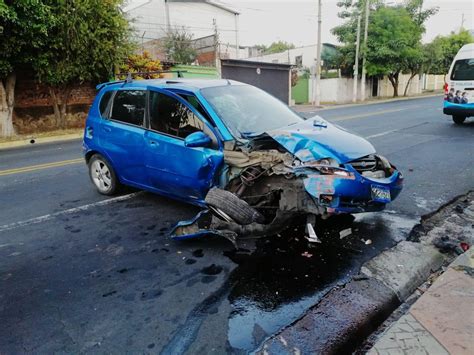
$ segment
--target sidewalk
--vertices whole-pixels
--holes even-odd
[[[32,134],[27,136],[23,136],[15,137],[13,139],[5,141],[0,141],[0,150],[7,149],[15,148],[25,146],[37,144],[59,142],[81,139],[83,136],[83,129],[77,129],[76,132],[67,132],[49,135],[47,134]]]
[[[376,342],[372,349],[368,353],[369,355],[398,354],[474,354],[474,249],[471,249],[458,257],[421,297],[412,305],[408,312],[386,330]]]
[[[327,104],[323,103],[319,106],[315,106],[310,104],[299,104],[291,106],[295,111],[300,112],[314,112],[314,111],[331,109],[347,107],[351,107],[367,105],[379,104],[393,102],[413,100],[423,98],[434,97],[443,95],[443,91],[435,91],[427,93],[413,96],[406,97],[386,98],[380,99],[382,98],[369,99],[365,101],[359,101],[355,103],[338,104],[334,103]]]

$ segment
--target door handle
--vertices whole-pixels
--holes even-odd
[[[150,139],[149,143],[151,147],[158,147],[159,145],[159,143],[157,141],[151,140]]]
[[[92,137],[93,139],[93,128],[89,126],[87,126],[86,129],[86,137],[91,139]]]
[[[106,126],[102,126],[103,131],[107,132],[111,132],[113,130],[111,128]]]

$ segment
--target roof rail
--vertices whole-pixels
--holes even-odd
[[[96,90],[100,90],[104,87],[111,85],[120,83],[124,83],[124,85],[133,81],[133,76],[136,75],[149,75],[153,74],[170,73],[177,73],[178,78],[183,78],[182,72],[183,73],[187,72],[187,70],[165,70],[163,71],[158,71],[138,72],[117,73],[116,76],[121,76],[126,75],[126,79],[122,80],[119,80],[111,81],[99,84],[96,86]]]
[[[96,86],[96,90],[100,91],[102,88],[107,86],[119,83],[123,83],[126,81],[124,80],[114,80],[116,81],[111,81],[99,84]]]

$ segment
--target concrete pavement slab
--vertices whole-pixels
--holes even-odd
[[[368,355],[380,355],[396,353],[403,354],[425,354],[447,355],[449,354],[447,350],[414,318],[410,313],[401,317],[383,336],[368,353]]]
[[[474,342],[471,341],[474,334],[474,310],[473,306],[474,300],[474,277],[458,266],[451,267],[443,274],[435,282],[428,290],[411,308],[410,312],[447,350],[452,354],[474,354]]]
[[[474,250],[471,249],[457,258],[449,267],[413,305],[407,313],[389,327],[382,335],[368,353],[369,355],[398,353],[405,354],[474,354],[474,344],[472,340],[474,333],[474,310],[472,306],[474,299],[474,278],[473,270]]]

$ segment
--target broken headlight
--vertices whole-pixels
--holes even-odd
[[[333,175],[346,176],[346,177],[351,176],[351,173],[344,169],[340,167],[338,162],[332,158],[325,158],[318,160],[304,163],[305,166],[317,169],[321,174],[329,175]]]

